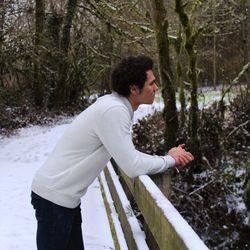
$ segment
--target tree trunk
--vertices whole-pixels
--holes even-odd
[[[170,64],[169,46],[168,33],[168,26],[167,13],[164,4],[164,0],[150,0],[146,2],[148,8],[151,12],[152,18],[154,25],[157,46],[158,56],[159,69],[162,89],[162,94],[164,102],[164,109],[163,113],[166,127],[165,132],[165,138],[166,151],[175,145],[176,140],[178,127],[178,118],[177,113],[175,93],[175,89],[174,85],[172,81],[172,72]]]
[[[111,70],[113,63],[113,54],[112,56],[114,45],[113,47],[112,28],[110,22],[106,22],[105,24],[106,32],[105,36],[103,38],[104,42],[104,46],[103,50],[107,52],[108,58],[105,62],[104,64],[108,66],[103,74],[101,81],[101,95],[112,92],[111,91],[109,82],[110,80],[110,76]]]
[[[55,91],[55,106],[59,107],[65,104],[67,90],[65,89],[67,88],[66,84],[69,66],[69,62],[68,53],[70,41],[70,32],[77,5],[77,0],[68,0],[67,9],[67,13],[64,21],[62,33],[62,36],[60,44],[60,60],[59,65],[58,80]]]
[[[4,28],[5,12],[4,0],[0,0],[0,52],[2,49],[3,42],[4,40],[4,36],[3,38],[4,34],[3,30]]]
[[[180,26],[176,42],[174,44],[176,55],[177,64],[176,66],[177,80],[177,84],[179,87],[179,100],[181,105],[180,112],[180,119],[179,124],[180,122],[180,127],[184,127],[186,122],[186,114],[185,116],[186,110],[186,100],[185,96],[184,83],[183,81],[181,60],[180,55],[181,57],[182,43],[183,43],[182,38],[181,32],[181,28]]]
[[[4,66],[4,62],[2,50],[4,39],[4,27],[5,13],[5,9],[4,0],[0,0],[0,86],[2,86],[3,82],[2,76],[3,74],[4,68],[3,70]]]
[[[57,13],[57,11],[52,7],[50,10],[50,14],[47,14],[46,17],[45,33],[46,39],[46,46],[48,49],[45,58],[45,65],[46,69],[48,69],[46,76],[47,99],[47,107],[52,108],[54,104],[55,98],[55,90],[56,84],[58,80],[58,74],[57,74],[59,67],[60,57],[59,59],[60,52],[59,48],[60,38],[60,32],[62,24],[62,15]]]
[[[214,0],[213,5],[214,5],[213,12],[213,84],[214,90],[216,90],[217,78],[217,71],[216,66],[217,68],[216,61],[217,50],[216,43],[216,8],[215,4],[216,6],[216,1]]]
[[[190,80],[191,84],[191,103],[189,115],[189,132],[191,152],[194,154],[196,161],[196,168],[193,162],[192,167],[189,168],[191,174],[195,171],[199,170],[198,166],[201,164],[202,158],[200,147],[200,143],[198,137],[198,115],[199,109],[198,111],[197,90],[198,86],[197,85],[197,73],[196,66],[197,54],[195,48],[194,48],[197,35],[198,35],[197,31],[193,31],[188,17],[185,11],[184,6],[181,0],[175,0],[175,10],[179,16],[179,18],[185,32],[185,38],[186,36],[185,44],[185,48],[188,54],[189,60],[189,67],[188,76]]]
[[[43,33],[44,27],[45,11],[45,7],[44,0],[36,0],[35,3],[35,53],[37,57],[34,64],[34,99],[35,105],[40,107],[43,106],[44,88],[44,82],[41,75],[41,71],[40,69],[42,62],[42,54],[40,46],[43,44]]]
[[[242,47],[243,55],[243,65],[245,65],[250,61],[249,54],[249,50],[250,48],[249,43],[250,45],[249,39],[249,35],[248,35],[250,27],[249,23],[250,21],[250,5],[249,0],[242,0],[241,3],[241,7],[243,14],[245,17],[244,21],[243,19],[242,22],[242,43],[243,49]]]
[[[150,10],[152,20],[154,24],[158,55],[158,60],[160,77],[162,89],[162,94],[164,102],[164,109],[163,113],[165,124],[164,140],[165,140],[166,151],[175,145],[176,140],[178,128],[178,120],[176,104],[175,93],[175,89],[172,80],[172,73],[170,65],[169,45],[168,34],[168,28],[167,13],[164,4],[163,0],[145,0],[144,2],[148,10]],[[170,179],[170,175],[159,174],[154,176],[153,179],[156,184],[167,197],[169,197],[171,190]]]

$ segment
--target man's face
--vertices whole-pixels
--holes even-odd
[[[155,94],[158,89],[158,87],[155,82],[156,79],[154,75],[152,70],[149,70],[145,73],[147,74],[147,78],[144,85],[142,89],[138,91],[137,100],[138,104],[152,104],[154,100]]]

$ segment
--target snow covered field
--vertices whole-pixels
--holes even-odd
[[[0,231],[0,250],[32,250],[36,249],[35,239],[36,227],[36,221],[34,215],[34,211],[30,202],[30,188],[32,179],[36,170],[45,160],[54,147],[59,138],[72,119],[70,119],[60,122],[63,124],[52,127],[44,127],[34,126],[21,129],[17,135],[8,138],[0,136]],[[82,200],[82,209],[83,225],[82,223],[85,250],[114,249],[114,243],[111,234],[98,180],[96,179],[94,183],[90,186],[86,195]],[[141,105],[135,114],[134,121],[148,114],[153,112],[155,108],[160,109],[160,104],[155,103],[155,105]],[[124,235],[118,236],[122,239]]]
[[[18,135],[7,138],[0,138],[0,231],[0,250],[36,250],[35,240],[36,222],[34,215],[34,211],[30,203],[30,186],[35,171],[43,162],[54,146],[59,137],[67,126],[67,123],[53,128],[43,127],[33,127],[22,129]],[[91,250],[114,249],[114,243],[111,234],[106,212],[101,194],[99,182],[96,179],[89,189],[86,196],[82,199],[83,233],[85,245],[85,249]]]

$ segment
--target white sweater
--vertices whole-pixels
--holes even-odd
[[[135,148],[132,141],[131,132],[133,113],[132,107],[127,99],[118,95],[116,92],[100,98],[92,105],[85,110],[76,118],[63,135],[50,155],[47,160],[37,172],[33,180],[32,189],[35,193],[48,200],[56,204],[69,208],[73,208],[79,205],[81,197],[86,193],[88,187],[100,173],[111,158],[112,157],[125,173],[132,178],[144,174],[153,174],[164,171],[168,168],[174,166],[175,160],[170,156],[153,156],[139,152]]]

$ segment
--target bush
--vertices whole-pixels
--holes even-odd
[[[138,123],[133,126],[133,139],[135,146],[136,144],[137,149],[145,153],[162,155],[166,154],[166,150],[164,148],[164,136],[165,124],[162,116],[162,112],[156,111],[151,115],[147,116],[138,121]]]

